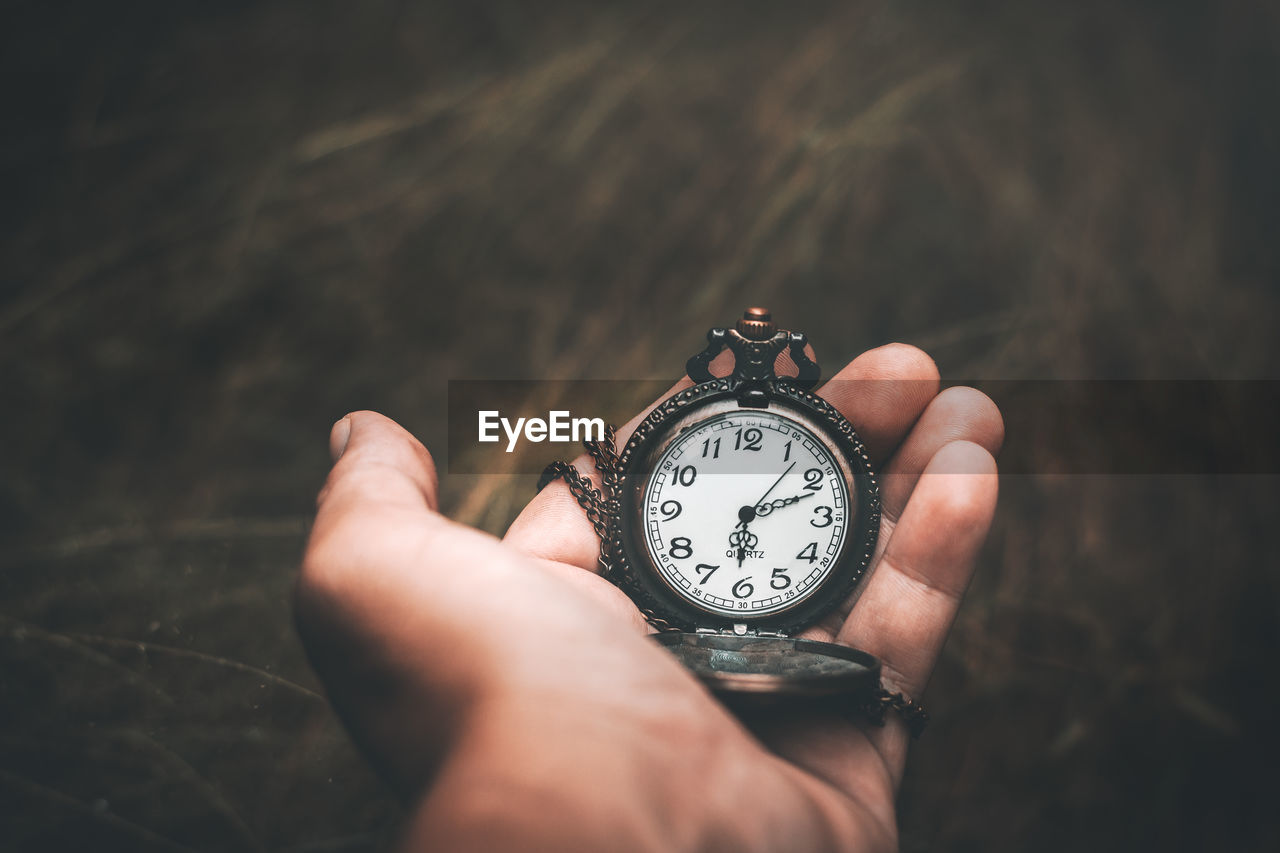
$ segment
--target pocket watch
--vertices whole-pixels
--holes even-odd
[[[899,709],[916,730],[925,717],[917,704],[880,687],[880,661],[864,651],[795,636],[849,599],[866,573],[875,552],[880,522],[878,486],[868,453],[848,419],[812,391],[820,376],[819,365],[807,355],[805,334],[777,329],[768,310],[753,307],[731,328],[711,328],[705,348],[688,360],[686,370],[695,384],[663,401],[642,421],[621,451],[616,453],[613,432],[587,446],[602,476],[599,491],[571,465],[553,462],[544,473],[540,488],[556,476],[565,478],[600,534],[603,575],[623,588],[658,632],[655,638],[721,698],[734,706],[820,698],[841,700],[882,722],[887,707]],[[735,359],[731,374],[713,377],[709,364],[727,347]],[[797,375],[778,375],[775,365],[786,350]]]

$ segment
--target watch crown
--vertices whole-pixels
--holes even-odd
[[[771,313],[767,308],[753,307],[746,310],[742,318],[737,321],[736,330],[745,338],[756,341],[766,340],[772,337],[776,330],[776,326],[771,319]]]

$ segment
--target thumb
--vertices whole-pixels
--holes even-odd
[[[341,518],[342,514],[331,498],[347,499],[365,506],[383,505],[390,501],[406,507],[435,511],[437,507],[437,474],[432,456],[419,441],[397,423],[377,412],[359,411],[347,415],[334,424],[330,437],[330,448],[335,464],[319,497],[316,528],[321,529],[330,518]]]
[[[446,750],[486,671],[481,648],[465,645],[465,599],[448,570],[476,551],[498,547],[492,538],[438,515],[436,471],[430,454],[414,437],[390,419],[372,412],[355,412],[338,421],[330,436],[336,462],[319,497],[317,513],[296,586],[295,613],[298,630],[312,664],[341,718],[369,758],[400,790],[413,792],[427,779]]]

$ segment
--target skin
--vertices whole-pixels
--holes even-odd
[[[436,470],[427,449],[395,423],[373,412],[355,412],[335,424],[330,438],[335,464],[322,493],[297,587],[297,621],[311,660],[353,738],[409,805],[402,845],[411,850],[894,850],[898,844],[894,805],[910,737],[897,719],[881,728],[818,713],[738,721],[646,635],[650,629],[624,594],[595,574],[598,540],[564,483],[555,482],[532,500],[501,541],[438,514]],[[920,697],[968,584],[996,505],[995,455],[1003,439],[1002,419],[992,401],[971,388],[939,391],[937,367],[922,351],[897,343],[866,352],[840,371],[832,382],[822,392],[857,428],[881,473],[884,514],[878,555],[858,594],[804,635],[861,648],[882,659],[886,687]],[[619,432],[624,444],[639,416]],[[578,469],[595,475],[585,456]]]

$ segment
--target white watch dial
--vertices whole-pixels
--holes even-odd
[[[793,607],[816,591],[833,570],[845,540],[851,511],[848,486],[831,451],[802,424],[768,411],[738,410],[699,421],[679,436],[659,457],[643,493],[644,540],[650,558],[667,584],[680,596],[715,614],[760,617]]]

